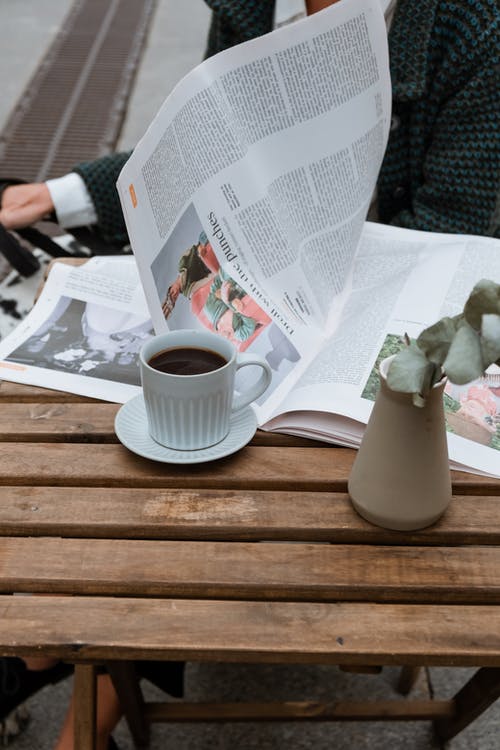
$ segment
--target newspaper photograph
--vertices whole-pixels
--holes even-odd
[[[0,342],[0,375],[8,380],[60,390],[109,401],[124,402],[141,391],[138,355],[141,345],[154,333],[133,256],[92,258],[82,266],[74,267],[63,264],[54,264],[38,300],[31,312],[10,335]]]

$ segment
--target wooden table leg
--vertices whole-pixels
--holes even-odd
[[[496,700],[500,697],[500,668],[489,668],[485,667],[478,670],[473,676],[454,697],[455,715],[451,718],[436,721],[434,725],[439,738],[443,740],[449,740],[464,729]]]
[[[133,662],[113,661],[115,662],[106,662],[106,668],[110,675],[136,747],[148,747],[150,739],[150,724],[145,718],[143,697],[139,682]]]
[[[418,678],[421,668],[421,667],[406,666],[401,667],[397,688],[398,692],[406,696],[413,688]]]
[[[91,664],[76,664],[74,675],[74,742],[75,750],[95,750],[96,732],[96,709],[97,687],[97,673],[96,666]]]

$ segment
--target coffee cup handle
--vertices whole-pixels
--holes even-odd
[[[242,353],[238,353],[236,361],[236,371],[243,367],[251,365],[262,367],[262,373],[256,383],[243,393],[235,394],[233,401],[232,410],[233,413],[239,411],[260,397],[270,384],[272,377],[272,371],[268,363],[262,358],[257,355]]]

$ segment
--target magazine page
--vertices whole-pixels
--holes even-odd
[[[0,342],[0,377],[6,380],[75,393],[81,395],[122,403],[141,392],[138,353],[144,341],[153,334],[152,324],[133,256],[103,256],[90,259],[84,265],[76,267],[59,263],[53,266],[40,296],[33,309],[11,334]]]
[[[339,303],[383,157],[389,127],[391,99],[385,22],[378,0],[342,0],[328,9],[210,58],[195,69],[173,90],[121,173],[117,186],[155,329],[206,326],[232,339],[239,349],[249,348],[275,361],[276,373],[270,393],[285,380],[293,379],[298,364],[312,355],[324,334],[332,311]]]
[[[425,328],[444,316],[459,314],[474,284],[484,277],[500,281],[500,240],[483,237],[426,233],[366,223],[355,261],[348,299],[336,329],[263,428],[290,432],[355,447],[359,444],[371,411],[378,387],[378,362],[402,348],[404,333],[414,338]],[[500,477],[500,373],[493,365],[481,381],[463,386],[447,385],[444,398],[448,432],[449,454],[453,466]]]

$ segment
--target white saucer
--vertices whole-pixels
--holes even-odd
[[[234,415],[231,419],[229,433],[222,441],[215,445],[207,448],[196,450],[177,450],[159,445],[149,434],[143,394],[139,394],[123,405],[118,412],[115,419],[115,431],[118,438],[125,447],[140,456],[160,462],[176,464],[191,464],[212,461],[230,455],[243,447],[251,440],[257,428],[257,419],[251,407],[247,407]]]

